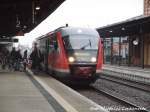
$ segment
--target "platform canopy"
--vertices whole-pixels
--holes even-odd
[[[0,38],[3,37],[9,37],[19,35],[21,35],[32,30],[34,28],[47,17],[57,8],[66,0],[0,0]]]
[[[129,19],[125,21],[120,22],[113,24],[102,27],[97,28],[97,30],[101,36],[102,38],[113,37],[117,37],[121,36],[119,37],[134,35],[146,33],[150,33],[150,16],[146,16],[143,15],[139,16]]]

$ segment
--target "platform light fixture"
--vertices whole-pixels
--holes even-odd
[[[134,41],[133,39],[133,45],[138,45],[139,43],[139,39],[137,37]]]
[[[36,10],[40,10],[41,6],[40,8],[40,4],[39,0],[37,0],[35,6],[36,4],[35,8]]]
[[[123,31],[126,29],[123,27],[120,29]]]
[[[40,6],[36,6],[35,8],[36,10],[40,10]]]
[[[114,31],[111,30],[108,32],[112,33]]]

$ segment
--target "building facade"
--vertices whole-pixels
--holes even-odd
[[[150,0],[144,0],[144,11],[143,15],[128,19],[128,20],[110,25],[102,27],[101,27],[97,29],[103,40],[103,63],[105,64],[129,66],[136,66],[144,68],[146,67],[150,67],[150,29],[149,31],[150,25]]]
[[[150,29],[149,31],[150,23],[150,16],[146,16],[142,15],[142,16],[135,17],[125,21],[107,26],[102,27],[97,29],[103,40],[103,63],[106,64],[116,65],[123,66],[136,66],[144,68],[146,67],[150,67]]]
[[[144,15],[150,15],[150,0],[144,0]]]
[[[144,64],[150,66],[150,33],[146,34],[144,36]],[[144,0],[144,15],[146,16],[150,16],[150,0]]]

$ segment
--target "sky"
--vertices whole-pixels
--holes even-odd
[[[34,39],[51,31],[52,31],[61,26],[65,26],[65,24],[69,24],[69,26],[82,27],[96,28],[104,26],[123,21],[127,19],[129,19],[133,17],[138,16],[143,14],[143,0],[67,0],[62,4],[49,16],[40,24],[34,29],[29,33],[24,36],[25,37],[20,38],[19,43],[22,44],[27,44],[31,47],[34,40]]]

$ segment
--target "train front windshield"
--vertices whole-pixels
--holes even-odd
[[[63,37],[64,46],[66,50],[66,52],[68,56],[68,57],[72,57],[74,60],[74,62],[89,62],[89,60],[93,60],[94,58],[95,62],[96,62],[98,47],[99,37],[89,35],[85,35],[81,34],[83,35],[71,35]]]
[[[71,49],[76,50],[97,50],[98,48],[98,37],[91,36],[87,35],[71,35],[69,36],[63,37],[64,44],[66,49],[69,50],[73,50]]]

